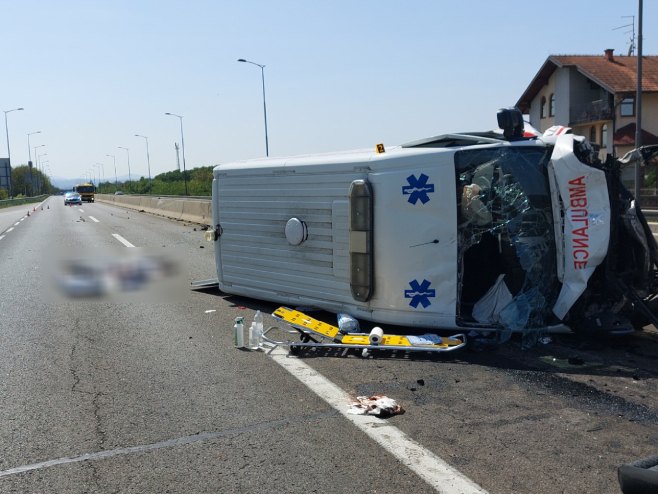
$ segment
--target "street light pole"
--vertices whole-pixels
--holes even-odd
[[[267,124],[266,99],[265,96],[265,87],[264,70],[265,66],[242,58],[237,60],[239,62],[248,63],[257,66],[261,69],[262,83],[263,105],[264,116],[265,134],[266,156],[269,156],[268,133]]]
[[[118,190],[118,183],[116,166],[116,162],[115,155],[111,155],[107,154],[106,156],[114,158],[113,159],[115,175],[115,189]]]
[[[96,166],[100,166],[101,167],[102,175],[101,181],[99,183],[99,192],[101,189],[100,185],[104,179],[104,167],[103,163],[98,162],[94,165]]]
[[[4,114],[6,131],[7,148],[8,158],[8,166],[6,171],[7,185],[8,196],[11,198],[12,197],[11,176],[11,162],[10,147],[8,127],[7,114],[14,111],[21,111],[25,109],[21,107],[10,110],[3,110]]]
[[[34,131],[36,132],[27,133],[28,149],[28,154],[29,156],[28,165],[30,161],[31,163],[31,153],[30,140],[30,136],[35,134],[39,134],[42,132],[40,131]]]
[[[32,182],[32,186],[34,189],[34,182],[38,183],[37,184],[37,193],[38,191],[39,175],[38,170],[39,172],[39,167],[38,160],[37,151],[36,151],[38,148],[45,147],[45,143],[40,145],[36,146],[32,149],[34,149],[36,171],[36,177],[33,177],[31,181]]]
[[[49,153],[44,153],[42,154],[41,154],[36,157],[37,165],[37,186],[39,194],[40,195],[42,191],[43,182],[42,179],[42,173],[43,175],[42,169],[43,163],[42,165],[41,157],[49,155],[47,154]]]
[[[145,140],[146,145],[147,161],[149,180],[149,196],[152,192],[151,174],[150,167],[150,158],[149,154],[148,137],[143,135],[135,134],[133,135],[135,136],[144,138]]]
[[[178,117],[180,121],[181,139],[181,145],[183,157],[183,174],[185,189],[185,195],[188,196],[188,190],[186,174],[185,148],[184,144],[183,125],[183,116],[167,112],[165,115],[168,115]]]
[[[131,192],[131,180],[130,161],[130,157],[129,148],[118,146],[118,148],[126,150],[127,154],[127,160],[129,176],[128,187],[128,191]]]

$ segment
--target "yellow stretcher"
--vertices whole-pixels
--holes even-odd
[[[374,338],[372,333],[354,333],[342,334],[337,327],[315,319],[299,311],[284,307],[280,307],[272,314],[275,319],[283,321],[294,329],[292,333],[299,334],[301,338],[299,342],[285,341],[277,341],[269,338],[267,334],[273,327],[268,329],[263,336],[264,340],[276,345],[286,345],[292,350],[299,348],[333,348],[371,350],[443,352],[458,350],[466,345],[466,338],[464,334],[457,334],[445,337],[434,334],[418,335],[402,335],[384,334]]]

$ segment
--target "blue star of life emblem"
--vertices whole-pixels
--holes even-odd
[[[406,178],[409,185],[402,186],[402,191],[403,195],[409,195],[408,202],[415,205],[419,199],[424,204],[430,200],[428,193],[433,193],[435,189],[433,184],[427,184],[429,177],[422,172],[418,178],[413,174]]]
[[[436,293],[435,289],[429,289],[431,282],[425,279],[420,283],[416,280],[409,282],[411,289],[405,290],[404,293],[404,298],[411,298],[409,305],[416,309],[420,303],[423,308],[427,308],[431,303],[429,299],[436,297]]]

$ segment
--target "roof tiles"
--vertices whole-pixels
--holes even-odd
[[[636,90],[637,56],[616,56],[609,60],[604,56],[600,55],[595,56],[585,55],[553,55],[548,58],[558,66],[575,66],[581,73],[612,92],[628,92]],[[658,56],[643,56],[642,62],[642,90],[647,92],[658,91]]]
[[[553,55],[549,56],[517,102],[517,106],[523,111],[528,111],[532,100],[535,96],[547,82],[555,70],[560,67],[574,67],[586,77],[597,83],[611,93],[627,93],[636,91],[637,56],[613,56],[611,60],[605,55]],[[642,91],[647,92],[658,92],[658,56],[642,56],[643,65],[642,70]]]

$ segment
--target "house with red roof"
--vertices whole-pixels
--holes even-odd
[[[548,57],[517,102],[517,107],[530,116],[530,124],[542,132],[554,125],[573,127],[574,133],[587,137],[591,143],[600,149],[601,156],[612,154],[620,157],[635,147],[636,112],[637,56],[615,56],[612,49],[606,49],[604,55],[552,55]],[[643,56],[642,79],[642,145],[658,144],[658,56]]]

